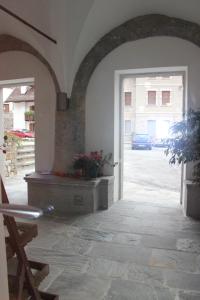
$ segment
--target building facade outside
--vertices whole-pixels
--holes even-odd
[[[123,86],[124,119],[124,142],[130,142],[132,134],[149,134],[153,141],[168,137],[169,135],[169,130],[173,123],[181,120],[183,112],[183,89],[182,76],[158,76],[154,77],[133,77],[124,79]]]
[[[26,113],[32,111],[34,116],[34,87],[32,86],[18,86],[20,87],[16,87],[8,89],[3,89],[4,99],[4,127],[5,131],[26,129],[27,130],[34,131],[35,126],[35,122],[33,117],[30,121],[26,116]]]

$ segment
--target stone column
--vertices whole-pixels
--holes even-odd
[[[54,171],[61,172],[70,172],[71,168],[72,168],[73,158],[75,154],[80,153],[84,151],[84,144],[82,141],[84,133],[84,127],[85,129],[84,123],[79,112],[74,109],[69,108],[67,111],[56,111],[56,121],[55,144],[55,152],[54,167]]]

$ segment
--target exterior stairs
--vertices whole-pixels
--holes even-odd
[[[28,168],[33,168],[35,164],[35,139],[33,138],[26,138],[28,139],[23,139],[17,149],[17,156],[16,158],[17,162],[16,163],[18,171],[19,169]]]

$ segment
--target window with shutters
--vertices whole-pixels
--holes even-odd
[[[30,123],[29,126],[29,130],[33,132],[35,131],[35,123]]]
[[[4,112],[6,113],[10,112],[9,104],[4,104],[3,107]]]
[[[156,105],[156,91],[148,91],[148,105]]]
[[[166,105],[170,104],[170,91],[162,91],[162,105]]]
[[[125,106],[131,106],[132,102],[132,93],[130,92],[125,92]]]

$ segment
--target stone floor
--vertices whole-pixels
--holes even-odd
[[[43,283],[41,288],[59,294],[61,300],[166,300],[195,300],[200,299],[200,223],[184,217],[181,209],[177,203],[172,202],[167,205],[163,201],[152,203],[143,200],[139,202],[131,201],[120,201],[108,210],[85,216],[62,218],[50,217],[39,220],[39,236],[30,245],[27,250],[30,258],[37,259],[50,264],[50,275]]]
[[[4,182],[9,199],[10,203],[21,204],[27,204],[27,184],[24,179],[25,175],[34,172],[34,169],[32,168],[26,168],[26,169],[19,170],[17,175],[12,177],[5,177]]]
[[[169,174],[163,171],[163,167],[156,168],[157,172],[164,173],[158,176],[160,180],[158,187],[155,171],[149,175],[141,170],[142,166],[153,165],[159,156],[155,151],[147,154],[152,157],[148,162],[144,161],[146,156],[135,159],[135,155],[141,156],[143,152],[133,153],[129,151],[128,155],[132,157],[132,161],[137,163],[133,173],[130,165],[126,165],[129,175],[127,189],[126,200],[118,202],[107,211],[101,211],[91,215],[61,218],[55,217],[46,217],[38,221],[39,231],[39,236],[30,243],[27,252],[30,258],[49,263],[50,267],[50,274],[41,285],[42,289],[59,294],[61,300],[200,300],[200,222],[184,217],[179,202],[179,193],[176,187],[171,190],[171,186],[162,186],[169,178]],[[6,186],[11,202],[20,203],[27,203],[27,196],[25,183],[19,178],[25,175],[20,173],[19,176],[7,182]],[[177,170],[174,168],[174,177],[169,179],[177,185]],[[146,174],[145,179],[138,178],[137,174]],[[152,170],[149,166],[148,171]]]

